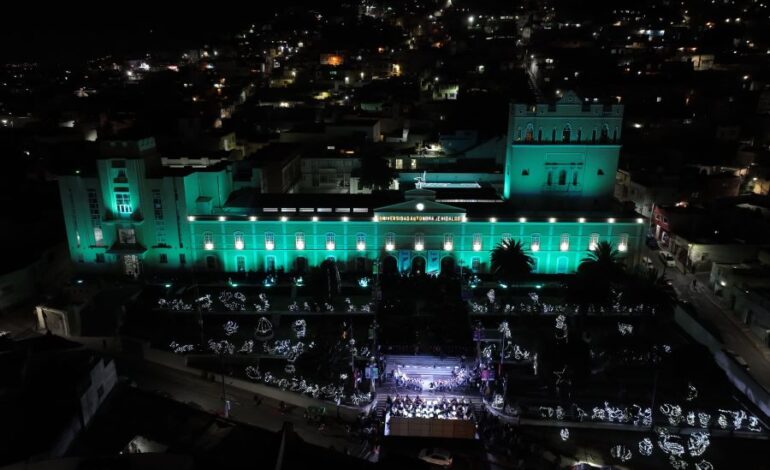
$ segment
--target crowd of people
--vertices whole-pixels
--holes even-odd
[[[469,420],[474,418],[473,407],[469,400],[464,398],[460,399],[455,398],[423,399],[418,396],[412,398],[407,395],[403,397],[398,395],[394,398],[388,396],[386,401],[387,405],[387,413],[392,417],[421,418],[446,419],[462,419]]]

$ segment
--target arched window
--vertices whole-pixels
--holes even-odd
[[[526,128],[525,141],[528,142],[532,142],[534,139],[534,129],[532,124],[528,124]]]
[[[559,185],[562,186],[566,185],[567,171],[563,169],[559,171]]]
[[[268,250],[273,250],[275,247],[275,240],[274,233],[272,232],[265,232],[264,236],[265,240],[265,249]]]
[[[538,142],[542,142],[542,129],[541,127],[538,131],[538,139],[537,137]]]
[[[392,232],[388,232],[385,236],[385,244],[386,250],[391,250],[395,248],[396,235]]]
[[[592,143],[596,143],[596,129],[593,129],[592,134]]]
[[[416,251],[420,251],[424,250],[424,233],[420,232],[414,234],[414,243],[415,249]]]
[[[552,137],[551,139],[554,144],[556,141],[556,128],[553,128],[552,131]]]
[[[240,250],[244,249],[244,237],[243,232],[237,231],[239,232],[234,232],[233,236],[235,249]]]
[[[616,127],[613,132],[613,140],[612,138],[613,143],[618,141],[618,128]]]
[[[609,132],[608,125],[604,124],[601,129],[600,142],[603,143],[607,143],[609,138]]]
[[[364,233],[357,233],[356,236],[356,249],[359,251],[364,251],[366,248],[366,234]]]
[[[564,128],[562,132],[562,142],[567,143],[569,143],[571,139],[571,127],[568,123]]]
[[[578,171],[573,171],[572,178],[572,184],[573,186],[577,186],[578,184]]]
[[[582,128],[579,128],[577,132],[577,140],[579,143],[582,139]]]
[[[333,232],[329,232],[327,233],[326,234],[326,249],[329,250],[334,250],[336,246],[335,238],[335,234]]]
[[[551,171],[550,170],[547,174],[547,185],[550,186],[553,184],[553,172]]]

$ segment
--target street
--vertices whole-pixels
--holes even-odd
[[[676,268],[668,267],[665,271],[665,277],[671,280],[680,300],[688,302],[697,310],[699,316],[711,324],[717,329],[726,348],[730,349],[742,357],[748,365],[750,375],[766,390],[770,391],[770,350],[766,347],[762,346],[758,338],[752,335],[746,326],[741,324],[734,314],[722,308],[708,284],[709,273],[683,274]],[[663,265],[656,251],[648,251],[647,255],[652,260],[659,272],[663,272]],[[697,279],[697,284],[693,287],[693,279]]]

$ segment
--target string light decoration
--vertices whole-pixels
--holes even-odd
[[[301,339],[305,337],[307,332],[307,325],[305,319],[297,319],[293,324],[293,330],[295,335],[297,339]]]
[[[623,336],[630,335],[633,333],[633,325],[627,323],[623,323],[622,322],[618,323],[618,329],[619,333]]]
[[[206,311],[210,311],[212,307],[213,303],[210,293],[205,295],[197,299],[196,300],[195,302],[201,310]]]
[[[495,394],[491,406],[495,409],[499,410],[503,409],[504,401],[503,397],[499,394]]]
[[[703,412],[699,412],[697,415],[698,417],[698,421],[699,425],[703,428],[708,428],[711,421],[711,415],[707,413]]]
[[[696,387],[691,383],[688,382],[688,391],[686,399],[689,403],[689,401],[693,401],[698,396],[698,392]]]
[[[706,451],[710,444],[710,436],[708,432],[703,432],[699,431],[691,434],[688,439],[688,451],[691,457],[698,457],[702,455]]]
[[[566,323],[566,319],[565,315],[561,314],[556,317],[556,321],[555,328],[556,330],[555,335],[556,339],[568,341],[568,327]]]
[[[685,453],[685,449],[683,445],[676,441],[680,439],[678,436],[671,436],[667,429],[661,427],[657,428],[658,438],[658,445],[663,452],[672,456],[680,457]]]
[[[287,364],[284,369],[285,372],[289,374],[293,374],[296,372],[296,368],[294,364]]]
[[[559,405],[558,407],[557,405],[555,412],[555,416],[557,420],[563,420],[565,417],[565,413],[563,407]]]
[[[667,416],[669,423],[673,426],[679,425],[682,420],[682,408],[678,405],[668,403],[664,403],[666,404],[661,405],[659,409],[663,415]]]
[[[254,342],[253,340],[246,340],[238,352],[242,353],[246,353],[249,354],[253,352]]]
[[[266,340],[272,338],[273,334],[273,328],[271,322],[265,317],[260,317],[260,318],[255,329],[255,335],[257,339],[261,339]]]
[[[502,333],[503,337],[506,339],[510,339],[511,337],[511,333],[508,322],[506,321],[502,321],[498,327],[498,331]],[[495,291],[490,291],[493,292]]]
[[[563,384],[566,385],[570,385],[572,380],[567,377],[566,378],[567,370],[568,370],[566,365],[564,365],[563,369],[560,371],[554,371],[553,373],[556,377],[556,386],[559,386]]]
[[[612,457],[623,462],[627,462],[632,458],[632,454],[631,450],[626,447],[622,445],[615,445],[610,449],[610,453]]]
[[[163,310],[184,311],[190,311],[193,309],[192,304],[185,303],[182,299],[177,299],[167,300],[162,298],[158,300],[158,307]]]
[[[644,438],[638,443],[639,451],[640,455],[646,456],[650,456],[652,454],[654,447],[652,442],[650,438]]]
[[[562,428],[560,431],[560,437],[562,441],[567,441],[569,438],[570,434],[569,429],[565,428]]]
[[[674,456],[675,455],[670,455],[669,458],[669,462],[674,469],[677,470],[683,470],[687,468],[688,464],[687,462]]]
[[[230,336],[234,334],[238,332],[239,326],[235,321],[227,321],[223,326],[226,336]]]
[[[695,426],[696,421],[695,414],[693,411],[689,411],[687,414],[686,419],[687,424],[690,426]]]
[[[209,349],[216,354],[234,354],[235,347],[234,344],[226,340],[215,341],[211,338],[208,342]]]
[[[714,466],[709,461],[705,460],[701,460],[700,462],[696,462],[694,465],[696,470],[714,470]]]
[[[177,354],[181,354],[189,352],[191,352],[195,349],[194,345],[190,344],[183,345],[179,344],[176,341],[172,341],[169,345],[173,352]]]
[[[240,311],[244,310],[246,298],[245,295],[240,292],[233,293],[229,291],[225,290],[220,292],[218,298],[220,302],[227,310],[234,311]]]

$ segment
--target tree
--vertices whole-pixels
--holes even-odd
[[[505,239],[495,246],[491,253],[491,265],[492,271],[498,279],[508,283],[521,280],[527,277],[532,271],[534,267],[535,261],[525,250],[520,241],[513,241]]]
[[[632,275],[628,281],[627,287],[624,291],[623,298],[624,303],[630,307],[643,306],[643,312],[648,313],[668,313],[672,312],[677,301],[676,294],[666,278],[656,270],[650,270]]]
[[[618,250],[614,248],[612,244],[606,241],[601,241],[596,247],[587,257],[582,260],[578,268],[578,274],[590,275],[594,277],[598,276],[604,279],[615,279],[623,274],[624,268],[619,256]]]
[[[361,166],[359,170],[360,182],[363,187],[378,190],[388,189],[394,180],[396,175],[394,170],[388,166],[388,161],[379,156],[372,155],[361,158]]]
[[[608,242],[604,241],[597,244],[596,248],[585,258],[581,262],[578,268],[577,273],[571,284],[571,298],[580,305],[582,312],[586,312],[588,307],[603,308],[608,308],[612,300],[612,284],[622,279],[624,275],[624,268],[619,256],[619,252]]]

